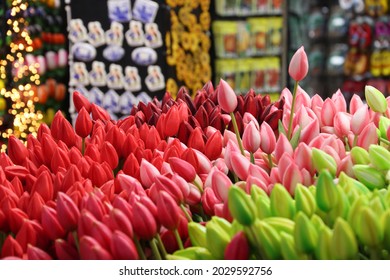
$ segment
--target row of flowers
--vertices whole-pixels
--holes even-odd
[[[340,90],[325,100],[317,95],[310,97],[298,84],[308,73],[307,57],[302,47],[294,54],[288,71],[296,82],[293,92],[284,89],[279,100],[273,103],[267,95],[256,95],[252,90],[244,95],[236,95],[230,86],[222,79],[216,88],[208,82],[193,99],[183,87],[174,100],[168,92],[163,99],[137,105],[128,117],[118,121],[111,120],[108,113],[75,91],[73,96],[78,115],[74,127],[58,111],[50,128],[42,123],[36,138],[29,134],[26,145],[14,137],[10,136],[7,153],[0,154],[0,257],[4,259],[310,259],[388,259],[390,250],[390,151],[390,101],[372,86],[366,86],[366,104],[357,95],[347,104]]]

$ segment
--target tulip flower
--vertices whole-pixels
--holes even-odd
[[[138,255],[136,247],[133,241],[126,235],[120,231],[114,231],[111,240],[110,246],[110,250],[112,253],[113,259],[120,260],[136,260],[138,259]]]
[[[76,119],[75,126],[75,130],[78,135],[83,138],[85,138],[89,136],[92,130],[92,121],[89,114],[85,108],[83,107],[82,107]]]
[[[295,218],[294,240],[297,248],[300,252],[309,254],[314,252],[315,248],[317,245],[318,237],[318,233],[306,215],[302,212],[298,212]]]
[[[157,207],[159,210],[157,214],[158,214],[158,218],[161,224],[165,227],[170,230],[176,230],[179,224],[180,220],[180,213],[181,211],[175,200],[166,192],[164,191],[160,191],[157,197]]]
[[[367,150],[368,150],[370,145],[373,144],[377,144],[378,142],[378,136],[377,129],[374,123],[370,123],[364,128],[358,138],[357,142],[357,146],[362,147]]]
[[[68,231],[72,231],[76,229],[78,220],[80,213],[78,208],[75,203],[71,200],[69,196],[64,193],[60,192],[58,193],[57,202],[57,211],[58,219],[63,228]]]
[[[211,187],[213,190],[215,194],[218,199],[224,202],[228,202],[228,193],[230,188],[233,184],[227,175],[218,170],[214,170],[211,174],[210,172],[211,180],[212,180]]]
[[[62,239],[56,239],[55,244],[55,253],[58,259],[63,260],[75,260],[79,258],[78,252],[77,252],[76,248],[67,242]]]
[[[260,149],[265,153],[269,155],[270,154],[275,150],[276,142],[275,134],[274,133],[271,127],[265,122],[263,122],[260,127],[260,139],[261,137],[260,145]]]
[[[90,260],[110,260],[112,259],[112,255],[96,241],[93,237],[88,236],[84,236],[80,238],[80,255],[81,259]]]
[[[138,237],[144,240],[150,240],[156,235],[157,231],[157,224],[155,219],[150,211],[147,207],[142,204],[138,202],[136,202],[133,206],[133,210],[132,223],[134,231],[137,236]]]
[[[206,232],[207,248],[213,256],[214,258],[219,259],[223,259],[226,248],[229,243],[231,239],[231,238],[226,230],[221,224],[217,222],[217,217],[213,217],[206,225]]]
[[[369,107],[375,112],[381,113],[383,114],[386,112],[387,108],[387,103],[386,99],[382,93],[379,90],[372,86],[366,84],[365,89],[365,98]]]
[[[220,131],[218,130],[217,130],[210,136],[206,142],[205,147],[205,155],[211,160],[216,160],[221,155],[222,151],[222,135]]]
[[[248,260],[250,255],[250,248],[247,240],[243,231],[240,231],[235,235],[226,247],[224,254],[224,259],[227,260]]]
[[[14,136],[12,134],[9,138],[8,143],[8,154],[10,158],[15,164],[22,165],[28,156],[28,151],[25,145],[18,139]]]
[[[127,235],[128,237],[133,238],[133,228],[131,223],[129,219],[120,209],[114,208],[110,211],[109,216],[109,226],[113,232],[114,232],[118,230],[123,233]]]
[[[29,260],[50,260],[52,259],[50,255],[43,250],[37,247],[28,244],[27,249],[27,256]]]
[[[202,247],[207,247],[206,228],[205,226],[198,224],[200,223],[191,222],[189,223],[188,224],[188,230],[190,239],[193,246]]]
[[[155,181],[155,177],[159,175],[160,173],[156,167],[155,167],[145,159],[143,159],[141,160],[140,169],[140,175],[141,183],[142,183],[144,187],[149,188],[154,182]]]
[[[256,216],[256,208],[253,202],[250,198],[250,196],[246,194],[243,190],[238,187],[233,185],[230,190],[228,196],[228,201],[229,209],[231,214],[240,224],[248,226],[253,224],[254,220]]]
[[[89,113],[91,110],[91,104],[86,97],[83,96],[80,92],[76,91],[74,91],[72,95],[74,105],[78,113],[79,112],[80,112],[82,108],[86,108],[84,109]]]
[[[173,171],[177,173],[182,177],[188,182],[192,182],[195,180],[196,174],[195,168],[189,163],[184,160],[177,157],[169,157],[169,162]]]
[[[367,187],[371,189],[379,189],[385,187],[386,181],[384,175],[379,171],[374,168],[370,167],[371,166],[357,164],[353,166],[353,170],[354,174],[358,180],[364,184]]]
[[[28,244],[35,245],[33,246],[37,245],[38,241],[38,233],[36,229],[35,229],[32,221],[27,219],[26,218],[23,222],[21,227],[17,233],[15,238],[18,243],[19,243],[25,252],[27,249]]]
[[[218,95],[218,103],[224,111],[228,113],[231,113],[235,110],[237,106],[237,97],[234,91],[231,87],[225,80],[221,79],[217,90],[218,92],[217,97]]]
[[[58,217],[57,212],[56,210],[45,205],[44,205],[42,209],[41,223],[44,231],[47,235],[48,236],[53,240],[64,237],[65,233],[65,232],[59,221]]]
[[[256,127],[254,122],[250,122],[246,127],[243,134],[243,147],[248,151],[252,153],[254,153],[259,149],[260,145],[260,140],[261,140],[259,131]]]
[[[204,210],[207,215],[212,216],[216,213],[214,213],[214,208],[215,204],[217,204],[221,202],[216,196],[214,191],[210,188],[205,188],[201,199]]]
[[[1,257],[4,258],[8,256],[22,257],[23,255],[23,249],[21,245],[16,241],[12,235],[8,235],[5,239],[2,245],[1,252]]]
[[[336,162],[334,158],[323,151],[319,149],[313,147],[312,152],[312,163],[315,169],[319,172],[323,170],[329,170],[329,172],[333,175],[335,175],[337,170],[337,166]]]

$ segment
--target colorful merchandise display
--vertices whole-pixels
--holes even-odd
[[[283,66],[282,60],[283,40],[283,5],[282,1],[216,1],[215,6],[216,19],[212,22],[212,26],[214,49],[215,54],[214,71],[215,83],[221,78],[226,79],[233,87],[238,92],[243,93],[247,92],[251,88],[260,93],[271,93],[281,91]]]
[[[29,135],[26,146],[14,136],[10,136],[7,153],[0,153],[0,259],[71,260],[272,260],[276,259],[301,260],[366,260],[389,259],[390,245],[390,163],[390,97],[386,98],[379,90],[371,86],[365,86],[365,104],[357,94],[348,103],[340,90],[324,100],[318,95],[311,97],[299,85],[309,72],[308,58],[303,48],[299,48],[292,57],[288,72],[295,85],[293,90],[285,89],[277,101],[272,102],[269,95],[260,95],[250,91],[239,96],[226,81],[222,80],[214,87],[210,81],[192,98],[183,87],[174,98],[167,92],[161,101],[141,102],[122,120],[113,120],[105,109],[89,101],[79,92],[73,93],[73,101],[78,114],[74,127],[60,112],[55,115],[51,128],[42,123],[36,137]],[[273,269],[266,269],[264,274],[271,275]]]

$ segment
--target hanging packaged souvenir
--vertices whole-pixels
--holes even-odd
[[[89,78],[88,71],[87,71],[85,63],[81,62],[74,62],[72,66],[71,64],[70,77],[70,85],[76,86],[77,85],[85,85],[83,86],[89,85]]]
[[[160,67],[156,65],[151,65],[153,66],[148,66],[148,74],[145,79],[145,83],[148,89],[153,92],[156,91],[161,90],[165,88],[165,78],[161,72],[161,68]]]
[[[88,37],[87,32],[87,30],[83,23],[84,22],[80,19],[72,19],[69,24],[69,37],[70,41],[74,43],[79,42],[86,41]]]
[[[146,23],[145,26],[145,44],[147,47],[156,48],[161,47],[162,45],[162,41],[161,34],[156,23]]]
[[[90,73],[89,74],[90,83],[92,86],[101,87],[106,85],[106,75],[105,64],[102,62],[98,61],[94,61],[92,64],[92,69]]]
[[[148,94],[145,92],[141,92],[141,93],[137,95],[138,102],[142,102],[146,104],[147,104],[147,103],[152,101],[152,99],[149,94]]]
[[[113,113],[117,113],[120,111],[119,100],[119,96],[117,92],[115,90],[111,89],[104,95],[103,100],[103,108],[107,110],[108,112]]]
[[[154,64],[157,60],[158,57],[156,52],[154,49],[147,47],[140,47],[133,50],[131,56],[132,60],[138,65],[142,66],[146,66]]]
[[[111,45],[122,46],[123,42],[123,26],[121,23],[117,22],[112,22],[109,30],[106,31],[106,43],[107,45]]]
[[[125,54],[125,49],[120,46],[115,45],[111,45],[106,47],[103,52],[103,57],[107,60],[112,62],[116,62],[122,59],[123,58]]]
[[[130,0],[107,0],[109,18],[111,21],[122,22],[126,22],[130,21],[131,17],[131,4]]]
[[[112,89],[119,89],[123,88],[123,77],[122,66],[117,64],[111,64],[109,68],[109,72],[107,75],[107,86]]]
[[[125,70],[124,85],[125,90],[134,92],[136,91],[140,91],[142,86],[141,84],[141,80],[140,76],[138,72],[138,68],[130,66],[126,66]]]
[[[101,26],[101,23],[97,21],[93,21],[88,23],[88,41],[92,46],[97,47],[104,45],[106,41],[105,34],[105,33]]]
[[[119,99],[119,101],[120,113],[126,116],[130,114],[132,108],[138,104],[139,100],[135,97],[133,93],[129,91],[124,91],[126,92],[122,93]]]
[[[156,2],[148,0],[136,0],[134,4],[133,11],[133,18],[142,22],[147,23],[154,22],[159,6]]]
[[[88,93],[88,99],[90,102],[102,107],[103,105],[104,93],[97,87],[93,87]]]
[[[129,30],[125,33],[125,37],[128,45],[132,47],[141,46],[144,44],[145,35],[142,27],[142,23],[140,21],[132,20],[129,25]]]
[[[95,59],[97,53],[95,47],[94,48],[91,44],[82,42],[76,42],[71,48],[71,53],[73,54],[74,58],[78,60],[87,62],[91,61]]]

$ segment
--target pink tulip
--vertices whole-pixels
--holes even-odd
[[[250,256],[250,247],[244,232],[242,231],[241,231],[234,235],[234,236],[227,246],[226,246],[224,254],[224,259],[227,260],[248,260]]]
[[[331,98],[333,102],[335,105],[337,112],[346,112],[347,108],[347,106],[345,98],[342,92],[341,92],[339,88],[332,96]]]
[[[93,237],[87,236],[82,236],[79,241],[80,251],[80,258],[86,260],[111,260],[112,258],[111,254],[98,243]]]
[[[271,154],[275,149],[276,144],[276,140],[275,135],[271,127],[265,122],[264,121],[261,125],[260,130],[260,137],[261,139],[260,144],[260,148],[263,152],[267,154]]]
[[[357,110],[361,108],[364,104],[362,100],[359,95],[355,94],[351,98],[349,106],[349,110],[351,115],[355,114]]]
[[[308,67],[309,69],[308,63],[308,59],[303,47],[302,45],[295,53],[291,59],[290,62],[288,71],[290,76],[296,81],[300,81],[305,78],[308,72]]]
[[[148,188],[154,183],[156,176],[160,175],[160,173],[156,167],[155,167],[145,159],[143,159],[141,160],[140,169],[140,177],[142,185],[146,188]]]
[[[300,136],[300,142],[309,143],[310,143],[310,141],[319,135],[320,131],[320,127],[318,119],[316,118],[317,119],[313,119],[306,127],[302,129]]]
[[[259,131],[256,127],[254,122],[250,122],[246,127],[244,131],[242,139],[243,141],[243,147],[248,151],[253,153],[257,151],[259,149],[260,145],[260,140],[261,140]]]
[[[337,176],[339,176],[341,172],[343,172],[350,177],[353,178],[355,177],[353,170],[353,163],[350,155],[348,155],[342,159],[339,164],[337,170]]]
[[[298,183],[302,183],[303,181],[302,175],[297,165],[293,162],[292,162],[286,169],[283,175],[282,183],[284,185],[291,195],[294,195],[296,186]]]
[[[221,202],[216,196],[212,188],[205,188],[201,199],[203,208],[204,208],[206,214],[210,216],[212,216],[215,214],[214,210],[214,206],[219,203],[221,203]]]
[[[306,143],[302,142],[298,144],[298,145],[294,152],[294,161],[300,169],[305,169],[311,172],[311,173],[315,171],[311,163],[311,149]]]
[[[25,161],[28,156],[28,151],[25,145],[18,139],[14,136],[12,134],[9,138],[8,143],[8,154],[10,158],[15,164],[22,165]]]
[[[172,180],[167,177],[160,175],[159,175],[155,177],[155,186],[157,191],[165,191],[169,193],[175,200],[177,203],[181,203],[184,201],[184,197],[182,192],[179,186]]]
[[[138,258],[138,253],[135,245],[132,239],[131,238],[120,231],[114,231],[111,239],[110,246],[110,250],[112,253],[113,259],[120,260],[137,260]]]
[[[194,150],[196,157],[197,155],[198,161],[197,174],[205,174],[209,173],[212,167],[212,165],[209,159],[201,152],[197,150]]]
[[[218,199],[224,202],[227,202],[228,196],[228,192],[230,188],[233,184],[227,175],[226,175],[222,172],[218,170],[214,170],[211,176],[212,180],[212,184],[211,187],[213,190],[215,194]]]
[[[109,248],[110,246],[110,241],[112,236],[112,232],[110,228],[105,224],[104,223],[97,220],[92,224],[92,226],[90,229],[90,236],[94,238],[103,248]]]
[[[268,194],[270,194],[270,190],[269,190],[267,181],[261,180],[260,178],[249,175],[246,180],[246,187],[245,189],[247,193],[250,193],[252,187],[258,187],[262,189]]]
[[[293,149],[290,143],[287,138],[284,134],[280,134],[278,139],[276,143],[275,150],[275,158],[278,163],[279,161],[284,154],[287,154],[291,156],[293,155]]]
[[[347,114],[349,113],[341,112],[341,111],[337,113],[336,114],[334,118],[334,125],[335,131],[337,136],[342,139],[348,135],[350,131],[351,121],[351,115]]]
[[[364,128],[368,125],[370,121],[368,108],[367,105],[363,105],[358,109],[357,109],[353,115],[352,115],[350,123],[350,128],[352,132],[356,135],[357,135],[361,134]]]
[[[336,113],[337,112],[336,107],[333,101],[329,98],[327,98],[324,102],[321,113],[321,120],[322,126],[333,126],[333,120]]]
[[[59,192],[57,198],[57,210],[58,220],[65,230],[70,231],[74,230],[77,228],[77,224],[80,213],[78,208],[68,195],[64,194],[66,193]]]
[[[53,240],[64,237],[65,233],[65,232],[59,221],[58,217],[57,212],[56,210],[45,205],[42,209],[41,222],[44,231],[49,238]]]
[[[231,160],[232,170],[241,180],[245,180],[247,177],[250,164],[251,164],[249,160],[240,153],[238,152],[232,152],[231,156]]]
[[[177,157],[170,157],[169,159],[169,163],[171,166],[172,170],[178,174],[182,177],[188,182],[192,182],[195,180],[196,174],[195,168],[189,163]]]
[[[157,216],[160,223],[162,225],[166,228],[170,230],[174,230],[178,228],[180,222],[181,210],[177,203],[172,197],[170,194],[165,191],[160,191],[157,197],[157,202],[156,204],[158,209]]]
[[[122,232],[128,236],[128,237],[133,238],[134,230],[133,232],[133,227],[130,221],[129,217],[126,216],[120,209],[114,208],[110,211],[109,218],[109,226],[113,232],[118,230]]]
[[[220,80],[217,90],[218,103],[223,110],[228,113],[233,113],[236,108],[238,103],[237,101],[237,97],[234,91],[230,85],[225,81],[225,80],[221,79]]]
[[[374,123],[369,123],[362,131],[358,137],[357,144],[357,146],[361,147],[367,150],[371,144],[377,144],[378,142],[378,138],[377,129]]]

